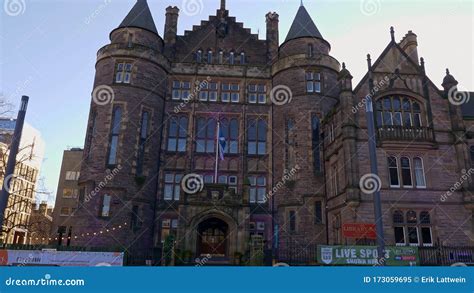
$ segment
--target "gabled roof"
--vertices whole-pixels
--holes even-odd
[[[146,0],[137,0],[136,4],[133,7],[125,18],[119,26],[118,28],[123,28],[132,27],[145,29],[158,35],[158,32],[155,25],[153,18]]]
[[[285,42],[289,40],[298,38],[303,37],[312,37],[321,39],[325,40],[324,39],[313,21],[311,17],[303,5],[301,5],[295,17],[291,27],[286,38]]]

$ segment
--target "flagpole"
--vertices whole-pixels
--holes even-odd
[[[215,148],[216,148],[215,163],[215,170],[214,183],[217,184],[218,180],[217,181],[218,169],[219,149],[220,147],[219,143],[220,129],[220,122],[218,118],[217,125],[216,143]]]

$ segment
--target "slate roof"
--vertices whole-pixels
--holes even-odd
[[[461,105],[461,110],[464,118],[474,118],[474,92],[470,92],[470,99],[465,103]]]
[[[158,35],[158,31],[157,30],[150,10],[148,4],[146,0],[137,0],[137,3],[133,7],[125,18],[119,26],[118,28],[125,28],[130,27],[141,28],[152,32]]]
[[[291,27],[289,31],[285,41],[302,37],[313,37],[321,39],[324,39],[306,9],[303,5],[301,5],[295,17]]]

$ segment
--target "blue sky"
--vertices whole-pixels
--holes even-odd
[[[3,0],[3,6],[0,12],[0,93],[17,105],[22,94],[30,95],[30,104],[26,120],[41,132],[46,144],[45,158],[41,174],[45,179],[45,185],[55,196],[63,150],[69,147],[82,147],[84,138],[95,71],[94,67],[97,50],[108,43],[109,33],[122,21],[136,0],[76,0],[68,1],[46,0]],[[418,35],[419,55],[425,58],[428,75],[439,87],[447,66],[460,83],[460,89],[474,90],[473,56],[474,46],[474,2],[454,0],[449,1],[433,0],[420,1],[358,0],[345,1],[333,0],[304,0],[305,6],[323,35],[332,45],[331,55],[341,62],[345,61],[358,83],[366,71],[366,54],[371,53],[374,61],[390,41],[389,26],[394,25],[398,42],[408,30],[412,30]],[[284,40],[299,5],[300,0],[227,0],[227,7],[234,16],[254,33],[259,32],[261,40],[265,37],[265,14],[271,10],[280,14],[280,41]],[[219,7],[220,0],[148,0],[159,33],[163,33],[165,8],[170,5],[177,6],[181,9],[179,21],[179,34],[205,19]],[[54,196],[47,199],[53,203]]]

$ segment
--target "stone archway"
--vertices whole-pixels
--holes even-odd
[[[199,223],[197,229],[197,238],[196,245],[197,243],[196,251],[198,255],[203,256],[212,255],[210,256],[224,257],[228,256],[229,248],[228,250],[229,240],[228,238],[229,228],[228,224],[224,221],[218,218],[213,217],[205,220]]]

